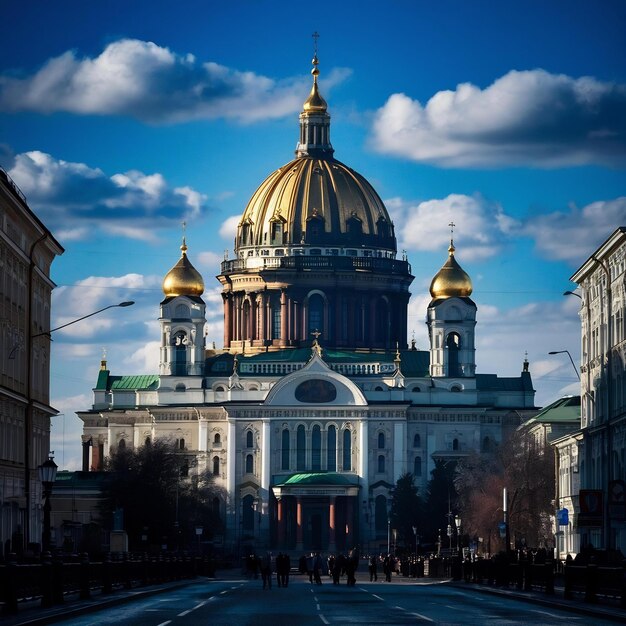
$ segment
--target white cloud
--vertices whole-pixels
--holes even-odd
[[[206,211],[206,196],[188,187],[170,187],[161,173],[147,174],[134,170],[108,176],[101,170],[82,163],[68,162],[39,151],[32,151],[16,155],[8,172],[28,198],[30,204],[51,229],[68,235],[71,240],[92,236],[94,227],[106,233],[146,241],[156,241],[155,229],[168,227],[183,220],[193,220]],[[74,224],[70,230],[67,224]]]
[[[219,232],[220,237],[233,243],[237,232],[238,225],[241,220],[241,215],[240,214],[229,217],[225,220],[220,227]]]
[[[206,268],[213,272],[217,272],[224,257],[212,251],[203,251],[198,256],[198,266],[201,267]]]
[[[137,349],[124,360],[124,365],[128,367],[130,371],[149,374],[155,374],[159,372],[160,349],[160,341],[150,341]]]
[[[439,91],[424,105],[402,93],[393,94],[375,114],[370,141],[372,147],[379,152],[413,160],[448,167],[503,167],[510,166],[555,167],[598,163],[612,165],[624,165],[626,154],[626,85],[599,81],[591,77],[573,78],[536,69],[528,71],[511,71],[483,90],[469,83],[459,84],[455,90]]]
[[[463,258],[470,261],[484,259],[497,254],[505,237],[517,226],[517,222],[505,213],[500,204],[486,200],[479,193],[472,196],[457,194],[451,194],[445,198],[412,203],[399,198],[394,198],[384,201],[396,226],[395,230],[400,248],[419,251],[441,251],[446,249],[450,240],[450,222],[455,223],[454,242],[463,247]]]
[[[81,114],[130,116],[145,122],[168,123],[200,119],[226,118],[240,122],[250,122],[282,117],[300,110],[311,79],[303,76],[280,81],[249,72],[238,71],[212,62],[201,62],[191,54],[181,55],[154,43],[132,39],[122,39],[110,44],[96,58],[78,58],[75,52],[69,51],[49,60],[35,73],[27,77],[0,76],[0,110],[51,113],[59,111]],[[347,77],[350,71],[336,68],[323,77],[323,87],[327,90]]]
[[[529,219],[523,229],[524,234],[534,238],[537,250],[547,258],[567,261],[577,266],[581,265],[608,236],[616,227],[626,225],[626,197],[619,197],[611,200],[593,202],[581,208],[573,205],[566,211],[549,213]]]

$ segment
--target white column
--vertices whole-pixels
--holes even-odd
[[[239,495],[236,491],[236,423],[231,417],[228,422],[226,470],[226,477],[228,500],[226,510],[226,524],[228,529],[235,534],[232,536],[238,536],[238,517]]]
[[[369,487],[369,431],[367,418],[365,417],[360,420],[359,427],[360,446],[359,451],[359,474],[365,485]]]
[[[208,449],[208,423],[206,419],[203,415],[198,412],[197,414],[198,422],[198,450],[201,452],[206,452]]]
[[[261,493],[264,501],[268,500],[270,480],[271,480],[271,475],[270,460],[271,462],[270,422],[269,418],[264,418],[262,424],[261,451]]]
[[[406,422],[394,423],[393,459],[393,480],[395,484],[401,475],[406,472]]]

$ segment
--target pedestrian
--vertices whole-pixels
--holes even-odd
[[[319,552],[317,552],[314,557],[313,568],[313,572],[315,584],[320,585],[322,584],[321,577],[322,564],[322,560],[321,556]]]
[[[280,551],[276,557],[276,570],[277,582],[278,588],[282,586],[283,559],[283,555]]]
[[[384,557],[383,564],[383,570],[385,577],[386,582],[391,582],[391,575],[393,567],[393,558],[389,553]]]
[[[368,567],[370,576],[370,582],[377,581],[377,559],[376,555],[370,555],[369,559],[369,563]]]
[[[313,582],[314,566],[314,555],[312,551],[306,558],[306,568],[309,579],[309,581],[312,585]]]
[[[282,587],[287,587],[289,582],[289,577],[291,566],[290,558],[288,554],[284,554],[283,557],[282,578],[281,579]]]
[[[263,589],[271,590],[272,584],[272,555],[269,550],[262,559],[261,564],[261,572],[263,585]]]
[[[345,565],[345,556],[340,553],[336,559],[333,570],[333,584],[338,585],[340,584],[340,577],[344,571]]]
[[[333,580],[334,582],[334,571],[336,564],[336,560],[334,555],[330,554],[328,557],[327,561],[328,565],[328,571],[329,575]]]

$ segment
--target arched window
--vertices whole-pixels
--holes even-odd
[[[224,392],[224,390],[225,390],[223,386],[218,386],[215,388],[215,392]]]
[[[378,473],[384,473],[385,471],[385,456],[383,455],[379,455],[378,458],[378,467],[377,469]]]
[[[456,333],[450,333],[447,338],[446,342],[448,358],[448,377],[456,377],[461,375],[459,360],[459,352],[461,345],[460,336]]]
[[[385,447],[385,437],[384,433],[380,432],[378,435],[378,448],[380,449],[384,449]]]
[[[213,459],[213,475],[218,476],[220,475],[219,464],[220,460],[218,456],[214,456]]]
[[[146,446],[150,446],[151,444],[151,439],[148,435],[148,437],[146,437],[145,442],[144,442]]]
[[[417,433],[414,435],[413,446],[414,448],[418,448],[421,447],[421,438],[419,433]]]
[[[308,301],[308,334],[318,330],[323,336],[324,326],[324,300],[320,294],[313,294]]]
[[[118,448],[121,449],[125,449],[126,447],[126,442],[124,438],[121,438],[118,443]]]
[[[343,433],[343,458],[342,469],[345,471],[351,471],[352,467],[352,463],[351,434],[350,430],[345,429]]]
[[[327,439],[327,471],[336,471],[337,463],[336,453],[337,445],[336,427],[333,425],[328,426]]]
[[[251,430],[246,431],[246,447],[248,448],[252,448],[253,446],[253,434]]]
[[[178,376],[182,376],[186,375],[187,348],[188,340],[186,333],[183,331],[179,331],[173,336],[174,350],[174,361],[172,364],[172,374]]]
[[[375,529],[377,537],[381,537],[386,536],[387,532],[388,517],[387,504],[387,499],[382,495],[376,496],[375,505]]]
[[[305,429],[303,425],[299,425],[297,429],[296,440],[296,469],[302,471],[300,470],[305,470],[306,456],[306,440]]]
[[[252,495],[246,495],[242,500],[242,521],[243,531],[254,532],[254,512],[253,505],[254,499]]]
[[[414,460],[414,469],[413,473],[415,477],[421,477],[422,475],[422,460],[420,456],[416,456]]]
[[[290,466],[290,432],[286,427],[282,432],[282,438],[281,461],[281,470],[289,470]]]
[[[214,436],[214,440],[213,442],[215,446],[220,445],[221,443],[221,435],[218,433],[217,432]]]
[[[452,448],[455,452],[456,451],[459,449],[459,442],[457,438],[455,438],[452,443]]]
[[[312,448],[312,454],[311,467],[312,471],[321,471],[321,430],[319,425],[314,425],[312,432],[311,444]]]
[[[253,473],[253,455],[249,453],[246,457],[245,470],[246,473],[251,474]]]
[[[185,448],[185,440],[184,438],[180,438],[178,442],[178,446],[180,450],[184,450]]]

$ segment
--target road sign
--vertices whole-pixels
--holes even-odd
[[[600,490],[579,490],[579,496],[580,512],[578,516],[577,521],[579,527],[602,527],[604,518],[603,509],[603,492]]]
[[[501,522],[498,524],[499,534],[501,538],[505,538],[506,536],[506,524],[505,522]]]
[[[557,522],[559,526],[568,526],[569,524],[569,520],[568,509],[564,508],[558,511],[557,512]]]

